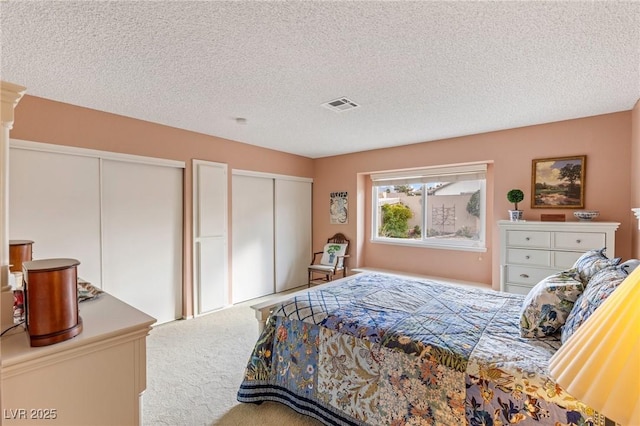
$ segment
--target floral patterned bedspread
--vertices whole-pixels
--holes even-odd
[[[274,310],[252,353],[238,395],[240,402],[278,401],[330,425],[505,425],[509,424],[554,425],[605,425],[604,418],[566,393],[548,377],[547,362],[560,345],[559,338],[531,339],[521,338],[519,331],[519,312],[524,296],[384,274],[369,273],[356,275],[336,285],[311,290],[284,303]]]

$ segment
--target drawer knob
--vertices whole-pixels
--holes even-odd
[[[577,244],[580,244],[581,242],[580,238],[579,240],[578,238],[576,241]]]
[[[526,254],[525,259],[530,259],[530,257],[531,256],[527,255]]]
[[[525,240],[528,241],[530,240],[530,237],[526,237]]]
[[[524,274],[520,274],[520,277],[525,278],[529,278],[529,276],[530,275],[526,274],[522,273]]]

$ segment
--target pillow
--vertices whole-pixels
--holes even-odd
[[[336,264],[338,268],[343,268],[343,258],[338,256],[344,256],[347,248],[347,243],[329,243],[324,246],[322,258],[320,264],[328,266],[336,266]]]
[[[520,336],[530,338],[551,336],[561,329],[575,302],[583,292],[584,287],[576,270],[572,269],[554,274],[542,280],[532,288],[525,298],[522,307],[520,317]]]
[[[572,268],[577,270],[583,284],[586,286],[594,274],[600,270],[612,266],[617,266],[620,262],[621,258],[608,259],[604,253],[607,248],[601,248],[603,249],[591,250],[586,252],[577,259]]]
[[[622,265],[601,269],[590,280],[583,294],[576,301],[566,320],[561,332],[561,342],[565,343],[569,338],[593,313],[620,284],[628,275],[627,269]]]
[[[629,274],[639,265],[640,265],[640,260],[638,259],[631,259],[619,264],[621,265],[620,266],[625,268],[625,269],[628,275]]]

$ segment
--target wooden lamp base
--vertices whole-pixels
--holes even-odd
[[[82,323],[79,316],[77,278],[77,267],[79,261],[72,259],[46,259],[23,263],[25,311],[26,323],[30,339],[31,346],[44,346],[49,345],[73,338],[82,331]]]
[[[69,329],[55,332],[43,335],[39,335],[29,334],[30,340],[30,346],[34,347],[45,346],[61,342],[72,338],[80,334],[82,330],[82,320],[79,316],[78,323]]]

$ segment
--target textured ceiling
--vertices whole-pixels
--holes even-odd
[[[29,94],[314,158],[627,110],[640,98],[640,2],[589,2],[452,2],[290,1],[286,2],[156,1],[8,1],[0,1],[1,79],[26,86]],[[320,105],[339,97],[348,97],[361,107],[337,113]],[[246,118],[246,124],[238,124],[236,117]]]

